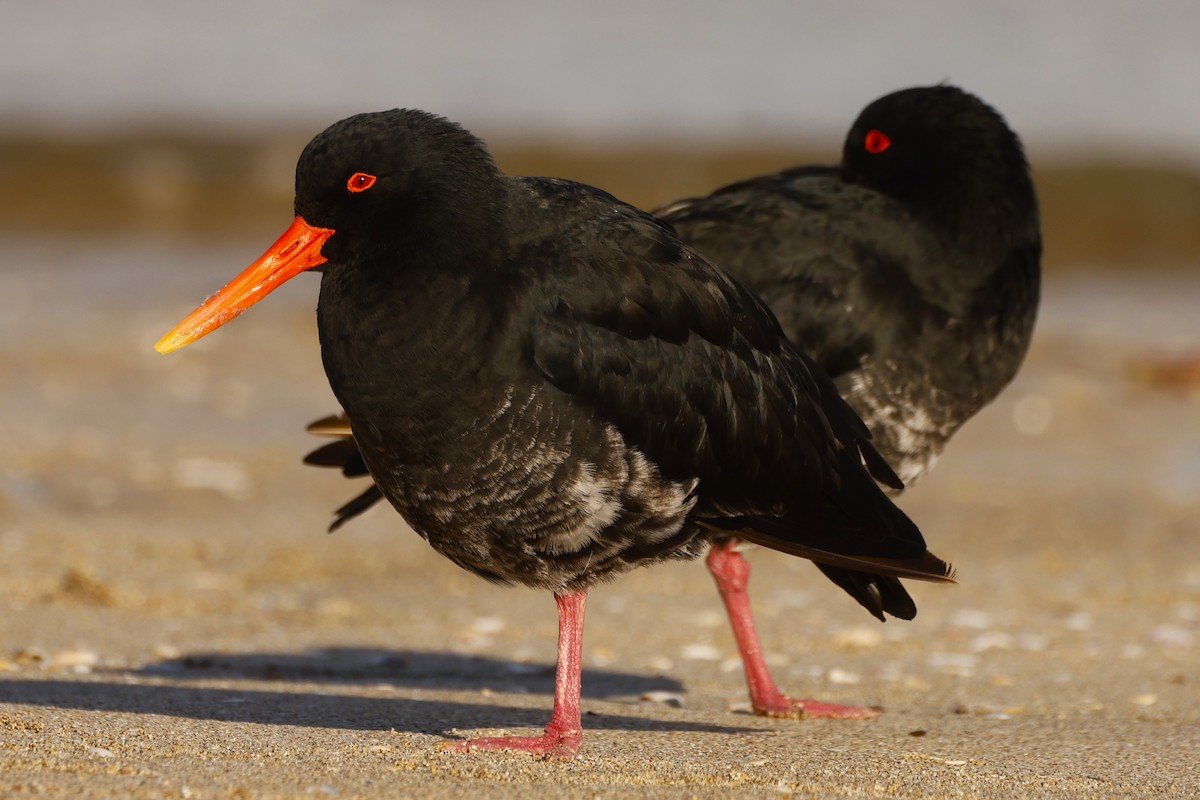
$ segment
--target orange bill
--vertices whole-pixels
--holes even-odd
[[[331,229],[314,227],[298,216],[285,233],[258,259],[174,327],[170,332],[156,343],[155,349],[162,353],[168,353],[193,342],[231,320],[267,295],[285,281],[303,271],[322,264],[327,260],[321,253],[322,244],[335,232]]]

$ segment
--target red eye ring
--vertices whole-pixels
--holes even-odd
[[[347,180],[347,188],[350,192],[355,193],[362,192],[372,187],[377,180],[377,176],[362,172],[356,172]]]
[[[889,148],[891,144],[891,139],[884,133],[876,129],[872,129],[867,132],[864,138],[864,148],[868,153],[877,154],[882,152]]]

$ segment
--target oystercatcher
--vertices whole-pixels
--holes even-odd
[[[1038,202],[1022,144],[999,113],[978,98],[954,86],[940,85],[895,91],[871,103],[861,112],[845,139],[840,166],[802,166],[732,184],[702,198],[679,201],[656,211],[688,244],[760,295],[777,315],[790,341],[820,364],[873,433],[875,445],[908,487],[931,468],[950,437],[1013,379],[1028,350],[1039,300],[1041,244]],[[770,678],[753,628],[738,623],[751,617],[744,587],[750,569],[730,542],[716,545],[707,561],[731,614],[751,685],[752,704],[759,713],[779,715],[813,706],[813,702],[785,698]]]
[[[993,108],[957,87],[942,85],[903,90],[881,97],[862,112],[846,137],[840,166],[802,166],[732,184],[706,197],[676,202],[654,212],[671,223],[683,239],[761,295],[778,316],[789,338],[818,361],[873,432],[875,445],[909,486],[931,468],[951,435],[1012,380],[1029,346],[1039,299],[1041,240],[1037,197],[1019,138]],[[730,540],[714,546],[707,560],[729,612],[746,668],[753,709],[768,716],[873,716],[872,711],[785,697],[770,677],[752,622],[746,588],[750,568]],[[307,463],[344,467],[348,475],[365,473],[352,439],[342,439],[308,455]],[[337,511],[332,530],[382,497],[373,485]],[[346,437],[350,431],[343,418],[331,417],[309,426],[314,433]]]
[[[950,581],[951,567],[928,551],[918,530],[877,485],[902,486],[870,443],[867,430],[819,366],[788,342],[773,314],[756,296],[682,244],[668,225],[591,186],[548,178],[507,177],[497,169],[483,143],[455,123],[417,110],[395,110],[351,116],[320,133],[304,150],[297,165],[295,222],[265,254],[175,327],[155,347],[169,353],[229,321],[284,281],[307,269],[321,272],[318,325],[324,371],[348,418],[357,455],[382,494],[436,551],[483,578],[553,591],[559,610],[559,654],[553,715],[542,736],[476,738],[457,743],[458,748],[509,748],[565,758],[576,753],[582,740],[579,703],[583,620],[588,587],[636,566],[700,555],[713,540],[735,537],[810,559],[872,613],[911,617],[915,610],[898,577]]]

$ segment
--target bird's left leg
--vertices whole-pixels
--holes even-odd
[[[795,699],[788,697],[781,692],[768,670],[750,606],[747,588],[751,566],[737,549],[739,542],[735,538],[714,543],[706,559],[706,565],[713,577],[728,614],[744,667],[753,711],[760,716],[791,718],[871,719],[878,716],[879,711],[871,708],[827,703],[809,699]]]

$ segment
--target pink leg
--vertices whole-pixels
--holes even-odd
[[[873,719],[880,713],[874,709],[790,698],[781,693],[767,668],[750,606],[747,588],[750,572],[750,565],[737,549],[738,541],[733,540],[712,546],[705,563],[714,579],[729,616],[734,635],[742,658],[754,714],[771,717],[801,718],[812,717],[846,719]]]
[[[554,705],[551,719],[542,736],[526,737],[515,736],[495,737],[484,737],[448,743],[445,748],[459,751],[481,749],[494,750],[498,749],[521,750],[551,758],[569,759],[576,755],[582,743],[581,710],[580,706],[583,632],[587,592],[581,591],[555,595],[559,616],[558,656]]]

